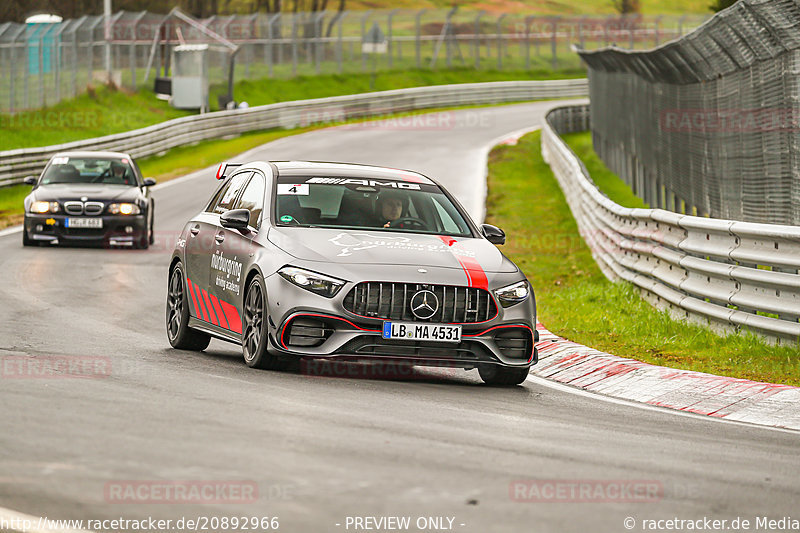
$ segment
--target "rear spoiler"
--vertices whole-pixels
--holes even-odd
[[[219,165],[216,175],[216,180],[222,180],[226,178],[230,171],[234,170],[234,169],[243,165],[242,163],[230,163],[224,162]]]

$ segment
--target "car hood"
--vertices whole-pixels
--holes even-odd
[[[137,187],[113,185],[91,184],[51,184],[38,187],[33,193],[36,200],[41,201],[57,201],[61,202],[75,200],[81,200],[84,196],[90,201],[134,201],[140,197],[141,193],[140,189]]]
[[[518,272],[517,267],[498,250],[495,245],[482,238],[470,238],[363,230],[347,230],[319,228],[280,227],[270,229],[268,237],[270,241],[290,255],[305,261],[358,265],[394,265],[458,269],[477,268],[487,273]]]

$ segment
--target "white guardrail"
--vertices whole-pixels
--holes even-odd
[[[747,329],[781,342],[800,342],[800,227],[749,223],[692,216],[656,209],[637,209],[625,208],[608,199],[595,186],[582,163],[558,135],[589,129],[589,106],[555,107],[548,112],[542,131],[542,155],[551,167],[565,195],[583,237],[604,274],[611,280],[623,279],[638,287],[647,301],[658,308],[667,310],[674,316],[725,331]]]
[[[158,154],[171,148],[248,132],[276,128],[288,128],[425,109],[480,104],[490,104],[528,100],[587,96],[588,90],[587,79],[568,80],[517,81],[431,86],[272,104],[243,109],[216,112],[179,118],[141,129],[97,138],[44,147],[19,149],[0,152],[0,186],[22,183],[23,177],[40,173],[50,156],[55,152],[71,150],[101,150],[126,152],[137,158]]]

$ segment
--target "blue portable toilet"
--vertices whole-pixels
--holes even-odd
[[[41,73],[50,73],[52,66],[52,61],[58,60],[58,50],[54,35],[56,29],[62,22],[62,17],[56,15],[42,14],[38,14],[27,18],[26,23],[28,27],[27,33],[28,63],[28,70],[30,74],[40,74],[40,68],[39,64],[40,56],[40,52],[39,47],[42,46],[41,57],[42,62],[41,69]]]

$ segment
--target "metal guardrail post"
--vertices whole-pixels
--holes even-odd
[[[481,24],[481,19],[485,14],[485,10],[480,10],[476,15],[474,23],[474,32],[475,34],[473,46],[474,62],[474,67],[476,70],[480,69],[480,61],[481,57],[480,50],[480,43],[482,31]]]
[[[428,9],[420,9],[415,16],[415,31],[416,36],[415,41],[416,63],[416,69],[422,69],[421,54],[421,18]]]
[[[498,17],[496,22],[497,44],[497,66],[498,70],[502,70],[504,50],[504,45],[502,27],[502,23],[508,14],[503,13]]]
[[[393,65],[393,36],[392,31],[393,29],[392,24],[394,15],[400,10],[396,8],[390,11],[387,16],[387,66],[390,70]]]
[[[373,11],[374,10],[368,10],[363,13],[361,20],[361,41],[362,45],[361,50],[361,66],[362,72],[367,72],[367,54],[364,52],[363,45],[366,39],[366,35],[367,31],[366,26],[368,20]]]

